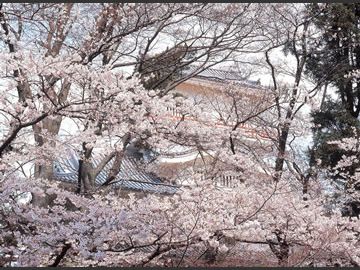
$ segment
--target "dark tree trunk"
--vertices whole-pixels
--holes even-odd
[[[289,251],[289,245],[286,240],[286,238],[282,233],[280,230],[275,230],[274,233],[277,239],[277,243],[269,240],[268,243],[271,250],[278,260],[278,264],[281,266],[286,266],[288,265]]]

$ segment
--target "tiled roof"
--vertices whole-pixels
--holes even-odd
[[[200,78],[210,80],[223,82],[224,81],[232,81],[248,87],[257,88],[264,88],[257,81],[249,80],[245,79],[241,73],[239,72],[222,70],[218,69],[211,68],[207,68],[196,75],[195,78]],[[195,66],[189,66],[185,71],[184,69],[184,74],[190,74],[196,71],[197,67]]]
[[[124,188],[142,191],[173,194],[180,188],[177,186],[163,183],[158,177],[144,171],[139,167],[135,158],[127,155],[124,158],[122,162],[120,171],[115,180],[113,181],[112,186],[119,188]],[[69,157],[60,159],[54,163],[54,173],[55,179],[66,182],[77,183],[79,166],[78,157],[75,153],[71,153]],[[95,181],[98,186],[105,182],[106,178],[114,160],[113,158],[97,176]],[[100,161],[103,156],[99,155],[94,159],[93,164],[96,166]]]

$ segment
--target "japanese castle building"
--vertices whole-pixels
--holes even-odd
[[[189,163],[195,164],[198,156],[194,150],[177,147],[178,150],[167,153],[159,157],[160,161],[160,175],[156,175],[148,172],[143,168],[146,164],[134,155],[134,151],[127,151],[125,157],[122,162],[120,171],[112,185],[117,188],[122,189],[165,194],[173,194],[183,185],[189,184],[189,181],[178,181],[175,183],[170,183],[163,179],[171,178],[175,175],[185,171]],[[189,98],[206,98],[210,97],[221,98],[222,93],[219,89],[232,82],[251,99],[259,99],[266,90],[259,82],[246,80],[242,79],[238,73],[214,69],[209,69],[202,72],[190,79],[178,85],[173,91]],[[69,152],[69,155],[58,161],[54,164],[54,175],[57,180],[74,183],[78,181],[77,173],[79,166],[78,157],[75,152]],[[217,177],[216,185],[229,188],[236,186],[236,182],[243,181],[239,175],[229,174],[225,171]],[[266,140],[266,137],[259,132],[252,125],[244,124],[240,127],[244,132],[244,136],[260,138]],[[100,185],[105,182],[107,176],[113,161],[112,159],[99,174],[96,178],[96,184]],[[172,109],[168,111],[168,116],[173,117],[181,117],[176,110]],[[93,163],[95,167],[101,158],[101,154],[93,158]],[[201,164],[196,169],[201,171]],[[187,177],[185,172],[182,178]],[[172,171],[168,172],[170,167],[172,167]]]

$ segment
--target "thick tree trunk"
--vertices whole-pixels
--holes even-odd
[[[51,137],[57,135],[59,131],[62,119],[63,117],[59,116],[54,119],[45,119],[41,122],[33,126],[35,142],[38,147],[41,147],[47,144],[55,149],[55,143],[45,136],[41,135],[44,132],[48,133]],[[49,179],[53,179],[53,164],[54,160],[52,159],[53,155],[49,152],[47,160],[47,164],[36,164],[34,173],[35,177]]]
[[[103,169],[110,160],[116,155],[116,151],[112,152],[103,158],[99,164],[95,168],[92,162],[92,156],[93,148],[87,148],[84,142],[82,146],[83,148],[83,153],[82,158],[79,162],[79,166],[78,175],[78,190],[77,188],[78,193],[88,194],[93,192],[96,184],[95,180],[98,175]]]
[[[79,160],[78,181],[80,181],[80,183],[78,183],[78,192],[83,194],[90,193],[93,189],[95,185],[95,179],[96,177],[93,166],[91,161],[93,148],[87,148],[85,143],[82,144],[83,151],[81,159]]]
[[[62,121],[63,117],[61,116],[55,116],[57,117],[47,118],[37,124],[33,125],[34,137],[37,146],[41,147],[47,144],[54,150],[56,146],[53,141],[42,134],[43,132],[48,133],[50,137],[54,137],[58,135]],[[47,94],[54,104],[60,104],[66,101],[70,90],[71,84],[68,80],[62,80],[62,85],[59,94],[57,94],[54,88],[50,87],[45,90]],[[48,164],[36,165],[35,168],[35,177],[49,179],[53,179],[53,159],[54,155],[50,153],[48,156]],[[51,77],[47,78],[49,85],[55,85],[56,79]],[[44,110],[48,110],[47,106],[44,106]]]
[[[81,180],[82,184],[81,186],[80,193],[88,194],[92,192],[94,190],[95,184],[96,175],[95,175],[91,160],[83,160],[83,164],[81,170],[82,168],[81,175]]]

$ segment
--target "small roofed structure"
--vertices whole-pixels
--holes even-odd
[[[136,158],[126,155],[122,162],[120,172],[111,184],[112,187],[117,188],[121,188],[139,191],[150,192],[165,194],[173,194],[180,188],[177,186],[163,183],[161,179],[155,175],[144,171],[137,163]],[[54,164],[54,176],[56,180],[72,183],[77,183],[78,180],[79,158],[76,153],[72,152],[68,157],[59,159]],[[101,186],[106,180],[109,171],[114,161],[114,157],[98,175],[95,180],[95,185]],[[98,164],[103,156],[98,154],[93,160],[94,167]]]

